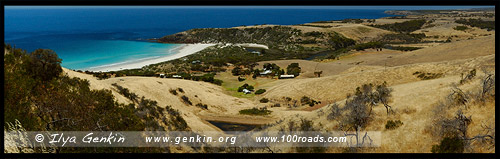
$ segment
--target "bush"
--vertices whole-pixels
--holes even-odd
[[[431,151],[433,153],[463,153],[464,149],[464,142],[459,137],[455,136],[453,137],[446,137],[441,140],[440,144],[436,145],[433,145]]]
[[[260,99],[260,102],[263,103],[268,103],[269,101],[269,99],[265,98]]]
[[[211,83],[213,83],[220,86],[222,85],[223,81],[219,79],[213,79],[215,80]]]
[[[306,104],[312,107],[313,106],[322,102],[316,101],[306,96],[304,96],[301,98],[301,102],[303,105]]]
[[[107,79],[111,77],[111,75],[107,73],[93,73],[94,78],[95,77],[97,77],[98,81],[99,80]]]
[[[178,88],[178,91],[182,93],[184,93],[184,90],[182,88]]]
[[[396,121],[390,120],[388,120],[385,126],[385,128],[389,130],[393,130],[401,126],[402,125],[404,124],[399,120],[394,120]]]
[[[427,80],[434,79],[438,78],[443,77],[443,73],[430,73],[420,72],[418,71],[412,74],[418,76],[416,77],[421,79],[423,80]]]
[[[238,78],[239,83],[240,82],[245,80],[245,78],[239,77]]]
[[[184,95],[180,98],[184,101],[183,102],[189,105],[192,105],[192,103],[187,96]]]
[[[267,91],[264,89],[260,89],[256,91],[255,94],[257,95],[265,93]]]
[[[464,31],[469,28],[465,26],[457,26],[453,28],[456,30],[460,31]]]
[[[116,87],[118,89],[118,93],[123,95],[125,97],[133,101],[136,101],[139,96],[136,94],[129,91],[128,89],[118,85],[117,83],[113,83],[112,86]]]
[[[461,81],[460,79],[459,84],[463,84],[467,82],[472,80],[472,77],[473,79],[476,75],[476,69],[474,69],[470,71],[469,72],[468,74],[464,76],[464,74],[462,74]]]
[[[206,104],[205,104],[200,103],[196,104],[196,106],[201,108],[204,109],[208,109],[208,105]]]
[[[240,114],[253,115],[266,115],[271,114],[272,111],[271,110],[267,110],[267,108],[266,107],[260,108],[255,108],[255,107],[251,109],[244,109],[239,111]]]
[[[170,89],[169,92],[174,95],[177,95],[178,94],[176,90],[174,89]]]

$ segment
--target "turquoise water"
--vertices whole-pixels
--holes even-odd
[[[78,70],[78,69],[83,70],[92,69],[93,67],[114,64],[126,62],[130,62],[159,57],[171,55],[177,53],[176,49],[183,45],[177,44],[166,44],[137,41],[115,40],[72,40],[58,43],[49,43],[53,45],[47,47],[59,51],[59,57],[63,59],[62,66],[68,68]]]

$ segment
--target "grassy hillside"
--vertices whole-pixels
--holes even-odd
[[[164,117],[176,118],[180,121],[181,116],[170,113],[177,111],[172,109],[158,109],[156,101],[148,100],[143,98],[136,102],[128,105],[122,104],[117,102],[110,90],[102,90],[90,89],[89,81],[78,78],[70,77],[63,73],[60,65],[61,59],[59,59],[56,53],[51,50],[38,49],[33,52],[29,53],[21,49],[13,48],[9,45],[5,45],[6,51],[4,58],[5,81],[4,86],[4,95],[5,105],[4,120],[8,123],[14,123],[17,121],[28,131],[133,131],[156,130],[163,131],[172,129],[164,124],[156,122]],[[168,152],[168,149],[145,149],[141,148],[137,149],[124,148],[108,149],[70,148],[57,148],[57,152],[124,152]],[[185,127],[173,127],[177,129],[187,130],[189,128]],[[153,113],[153,115],[144,115],[143,111]],[[41,149],[36,149],[36,152],[41,151]]]

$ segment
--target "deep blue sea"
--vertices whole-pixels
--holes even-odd
[[[172,54],[167,51],[180,45],[174,44],[163,44],[148,42],[144,39],[159,38],[163,36],[195,28],[224,28],[245,25],[269,24],[292,25],[318,21],[337,20],[348,18],[377,18],[391,16],[384,13],[385,9],[287,9],[259,8],[125,8],[22,8],[13,8],[5,7],[5,42],[30,51],[40,48],[53,49],[63,61],[62,66],[72,69],[80,69],[84,70],[92,67],[151,57],[165,56]]]

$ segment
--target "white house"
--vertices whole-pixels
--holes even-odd
[[[243,89],[243,93],[246,94],[250,94],[251,92],[251,91],[247,89]]]
[[[294,78],[294,75],[280,75],[280,77],[278,78],[283,79],[290,78]]]
[[[179,75],[172,75],[173,78],[183,78]]]

